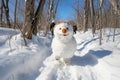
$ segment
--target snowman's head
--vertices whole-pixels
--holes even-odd
[[[61,22],[53,23],[51,24],[50,29],[56,38],[60,39],[60,40],[65,42],[71,39],[74,33],[76,33],[77,27],[75,26],[71,26],[68,22],[62,21]]]

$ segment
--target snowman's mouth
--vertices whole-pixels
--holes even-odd
[[[70,34],[59,34],[60,36],[64,36],[65,37],[69,35]]]
[[[63,36],[67,36],[69,34],[63,34]]]

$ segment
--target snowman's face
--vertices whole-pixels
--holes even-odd
[[[63,38],[67,37],[66,38],[68,37],[72,37],[73,35],[73,27],[67,23],[63,23],[65,22],[57,24],[56,24],[54,28],[54,33],[55,37],[65,37]]]

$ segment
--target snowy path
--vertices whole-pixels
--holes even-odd
[[[120,78],[120,62],[118,61],[120,56],[120,55],[109,56],[109,55],[104,56],[104,58],[98,58],[92,54],[87,55],[81,56],[83,57],[75,56],[73,57],[71,61],[70,65],[64,66],[60,66],[58,63],[57,65],[53,62],[51,62],[51,65],[44,67],[41,73],[41,75],[35,80],[119,80]]]

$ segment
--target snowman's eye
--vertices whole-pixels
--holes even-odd
[[[70,28],[67,27],[66,29],[68,30]]]
[[[58,29],[61,30],[61,28]]]

